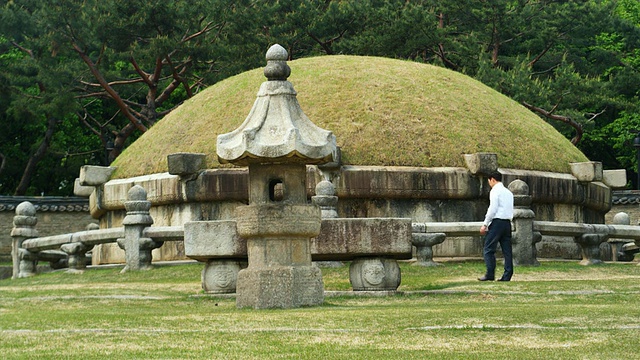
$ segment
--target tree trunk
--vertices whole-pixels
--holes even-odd
[[[20,181],[14,193],[14,196],[20,196],[25,195],[36,169],[36,167],[39,162],[45,155],[50,145],[57,123],[57,119],[50,116],[44,138],[34,153],[30,157],[27,164]]]
[[[120,155],[124,148],[125,142],[130,135],[135,132],[136,128],[132,123],[128,123],[127,125],[118,132],[113,135],[115,135],[114,144],[113,148],[109,150],[108,155],[108,163],[110,164],[114,161],[116,157]]]

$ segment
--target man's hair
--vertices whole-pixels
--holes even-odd
[[[500,182],[502,182],[502,174],[500,172],[496,171],[493,172],[488,175],[488,179],[492,179],[492,178]]]

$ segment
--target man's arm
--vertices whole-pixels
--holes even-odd
[[[496,191],[490,191],[490,204],[486,214],[483,223],[480,230],[481,234],[485,234],[487,232],[489,224],[494,218],[498,208],[498,201],[499,203],[498,194]]]

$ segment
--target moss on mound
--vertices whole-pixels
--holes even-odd
[[[424,64],[384,58],[348,56],[322,56],[289,62],[292,72],[289,79],[298,93],[298,100],[304,112],[318,126],[333,131],[342,150],[344,164],[361,165],[446,167],[464,165],[463,153],[497,152],[499,167],[561,172],[569,172],[569,163],[589,160],[550,125],[514,101],[469,77],[446,69]],[[217,135],[232,131],[240,125],[249,113],[260,85],[265,79],[260,68],[231,77],[208,88],[180,106],[127,148],[112,165],[118,167],[113,178],[123,178],[167,171],[166,155],[178,152],[195,152],[207,154],[207,168],[219,168],[215,148]]]

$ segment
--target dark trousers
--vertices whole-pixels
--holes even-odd
[[[496,261],[495,254],[498,242],[500,244],[505,261],[504,266],[504,272],[503,279],[510,280],[513,274],[512,246],[511,239],[511,221],[500,219],[494,219],[489,226],[488,231],[485,237],[483,252],[484,261],[486,266],[486,277],[492,280],[495,276]]]

